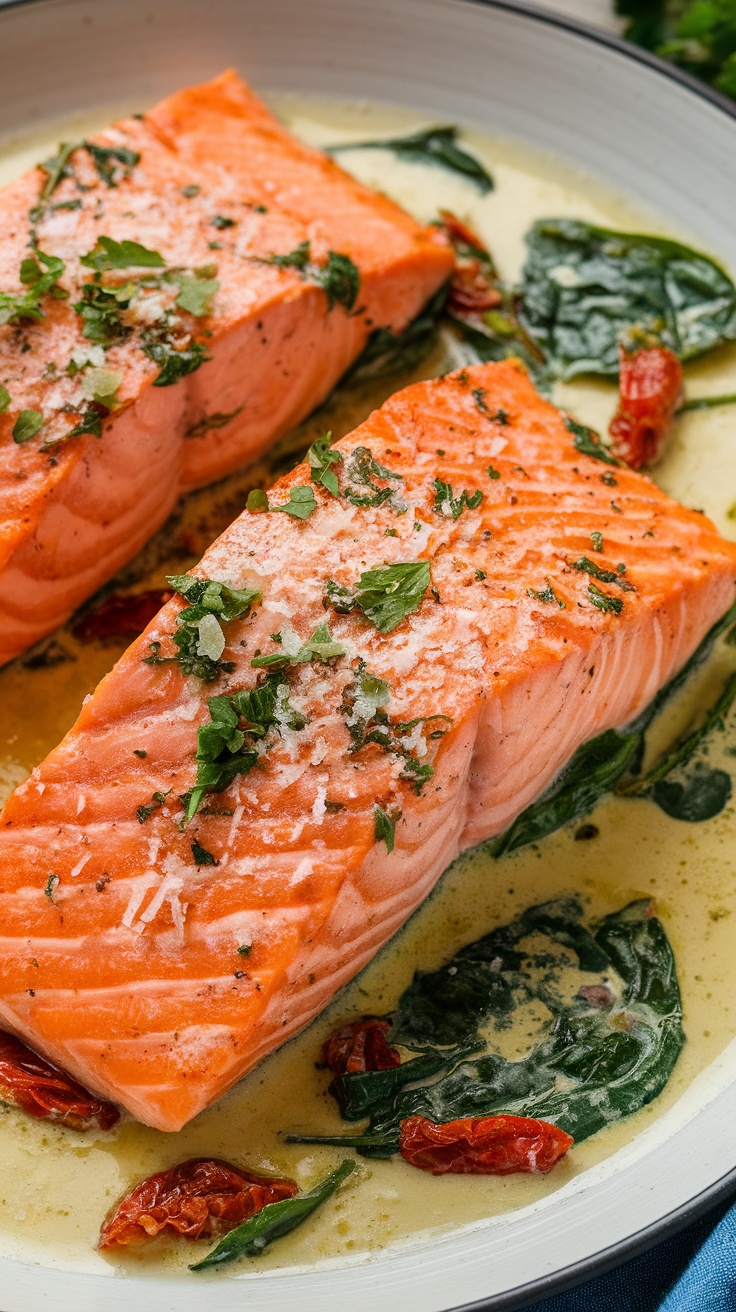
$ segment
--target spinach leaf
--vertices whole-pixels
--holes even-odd
[[[437,1122],[502,1113],[536,1117],[559,1124],[578,1142],[651,1101],[667,1084],[684,1042],[679,990],[671,947],[647,900],[634,902],[592,926],[583,924],[581,907],[575,898],[559,898],[527,910],[515,921],[466,946],[436,972],[418,972],[392,1015],[391,1043],[416,1054],[392,1070],[339,1075],[332,1085],[344,1120],[370,1118],[366,1132],[345,1136],[288,1136],[295,1141],[341,1143],[369,1156],[390,1156],[397,1150],[399,1125],[405,1117],[418,1114]],[[516,1062],[499,1054],[492,1033],[507,1027],[517,1007],[536,999],[552,1014],[531,1052]],[[572,1001],[561,982],[572,956],[578,971],[600,975],[600,982],[592,985],[586,978]],[[549,951],[540,951],[532,938],[541,935],[549,939]]]
[[[419,314],[402,333],[397,334],[387,327],[374,328],[371,332],[361,354],[343,376],[341,383],[356,382],[378,378],[402,370],[414,369],[431,351],[436,341],[439,321],[447,298],[449,283],[445,283],[426,304]]]
[[[717,638],[731,626],[736,618],[736,603],[716,623],[684,666],[657,694],[648,707],[624,730],[609,730],[581,746],[545,793],[521,814],[506,831],[490,842],[490,851],[496,857],[532,842],[536,842],[565,825],[589,813],[602,798],[614,790],[620,780],[639,771],[643,755],[646,729],[665,704],[705,660]],[[722,706],[709,723],[710,728],[723,712]],[[638,791],[641,781],[633,780],[631,792]],[[681,756],[669,764],[668,771],[685,758]],[[653,787],[657,781],[650,779],[647,787]]]
[[[696,764],[692,770],[684,772],[681,780],[666,778],[655,783],[651,791],[652,800],[670,817],[691,823],[705,821],[720,813],[730,800],[733,790],[731,777],[725,771]]]
[[[272,1241],[288,1233],[302,1223],[323,1203],[332,1196],[355,1167],[354,1161],[347,1159],[308,1193],[267,1205],[225,1235],[208,1255],[197,1263],[190,1265],[191,1271],[201,1271],[233,1261],[242,1256],[259,1256]]]
[[[565,379],[589,372],[614,377],[618,374],[618,346],[620,338],[633,328],[651,332],[686,361],[736,337],[736,289],[730,277],[711,259],[680,243],[654,237],[613,231],[570,219],[545,219],[535,223],[527,235],[528,255],[522,276],[520,321],[543,352],[551,375]]]
[[[482,194],[486,194],[494,188],[493,178],[476,158],[457,144],[458,129],[454,126],[435,126],[409,134],[403,137],[356,142],[349,142],[327,147],[327,153],[335,154],[344,151],[368,149],[388,149],[402,159],[413,162],[435,165],[458,174],[472,183]]]

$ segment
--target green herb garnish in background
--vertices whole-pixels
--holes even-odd
[[[726,95],[736,99],[736,0],[616,0],[616,13],[629,20],[625,33],[629,39],[709,83]]]
[[[457,144],[458,130],[456,126],[436,126],[408,134],[402,137],[364,141],[347,142],[327,147],[327,153],[338,153],[354,150],[377,149],[388,149],[403,160],[442,167],[467,179],[484,195],[492,190],[494,185],[492,176],[476,158]]]
[[[427,560],[380,566],[362,573],[353,591],[331,580],[326,581],[325,601],[339,613],[346,614],[357,609],[383,634],[391,632],[407,617],[418,610],[431,583],[430,566]]]

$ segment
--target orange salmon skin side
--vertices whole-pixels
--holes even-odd
[[[244,514],[208,549],[195,574],[263,594],[248,617],[225,624],[230,671],[211,684],[182,674],[178,664],[144,664],[153,641],[168,655],[182,598],[170,600],[87,701],[73,730],[7,801],[0,830],[0,1020],[82,1082],[152,1126],[175,1131],[314,1017],[404,923],[458,853],[502,831],[540,794],[584,741],[637,715],[687,659],[734,598],[736,550],[702,514],[683,508],[642,475],[577,452],[563,415],[539,396],[518,361],[471,367],[401,391],[338,445],[339,497],[312,483],[318,506],[304,522],[277,512]],[[221,792],[211,792],[188,824],[179,798],[195,785],[197,728],[211,721],[206,698],[254,688],[265,676],[251,661],[259,654],[295,653],[324,622],[345,653],[331,662],[304,659],[281,671],[282,714],[258,747],[256,763]],[[360,609],[341,614],[324,602],[328,579],[354,594],[362,571],[427,561],[432,580],[416,609],[384,634]],[[391,498],[371,507],[351,503],[367,453],[390,475]],[[590,551],[591,532],[603,534],[596,563],[626,583],[597,582],[598,592],[623,604],[601,610],[591,576],[573,565]],[[302,464],[271,489],[271,504],[284,504],[292,488],[310,481]],[[360,745],[382,713],[392,728],[389,749],[376,740]],[[395,846],[376,836],[376,806],[395,821]],[[194,843],[218,864],[196,865]],[[142,823],[135,811],[165,794]]]
[[[221,477],[260,453],[323,401],[378,327],[401,332],[451,273],[453,258],[440,230],[421,226],[389,200],[356,182],[323,153],[298,142],[232,71],[210,82],[180,91],[139,117],[127,119],[75,148],[61,168],[36,168],[0,191],[0,294],[0,350],[0,411],[0,664],[62,624],[72,611],[138,551],[168,517],[181,493]],[[63,272],[25,315],[18,303],[49,270],[42,257],[63,261]]]

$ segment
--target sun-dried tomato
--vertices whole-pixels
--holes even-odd
[[[646,346],[630,352],[623,348],[619,349],[620,371],[620,403],[609,428],[614,454],[635,470],[653,464],[662,453],[671,429],[682,388],[682,367],[674,352],[662,346]]]
[[[293,1197],[298,1193],[298,1185],[287,1179],[273,1179],[253,1174],[217,1159],[202,1158],[189,1160],[148,1177],[133,1189],[112,1211],[102,1225],[98,1248],[105,1249],[138,1244],[154,1237],[166,1229],[190,1239],[207,1238],[226,1233],[268,1205]]]
[[[462,222],[450,211],[441,210],[442,225],[453,247],[455,255],[455,267],[448,297],[448,308],[457,314],[479,313],[497,307],[502,303],[503,297],[498,285],[497,274],[490,256],[478,235],[466,224]]]
[[[448,1173],[459,1173],[503,1175],[520,1172],[547,1173],[573,1144],[573,1139],[555,1125],[539,1120],[508,1115],[498,1115],[478,1118],[469,1118],[438,1124],[420,1116],[413,1116],[402,1121],[400,1129],[400,1152],[409,1164],[437,1175]]]
[[[389,1045],[384,1036],[390,1028],[390,1022],[377,1018],[367,1018],[336,1029],[323,1046],[323,1059],[334,1075],[389,1069],[400,1065],[400,1057],[397,1051]]]
[[[95,607],[87,612],[72,627],[73,634],[81,642],[85,643],[134,637],[139,635],[173,594],[170,590],[151,590],[132,594],[110,593]]]
[[[61,1124],[71,1129],[83,1131],[93,1128],[108,1130],[119,1120],[120,1113],[114,1105],[99,1099],[85,1089],[68,1075],[45,1060],[12,1035],[0,1031],[0,1099],[13,1104],[32,1116]]]

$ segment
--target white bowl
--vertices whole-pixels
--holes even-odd
[[[736,267],[736,112],[732,104],[660,62],[610,37],[508,0],[238,0],[22,0],[0,6],[0,138],[101,104],[150,103],[177,87],[235,65],[259,88],[406,104],[438,120],[473,124],[564,156],[656,212]],[[203,1302],[220,1312],[316,1312],[347,1307],[352,1312],[401,1307],[402,1312],[440,1312],[462,1308],[514,1309],[601,1272],[689,1222],[736,1184],[736,1047],[732,1045],[676,1105],[627,1147],[534,1206],[352,1265],[337,1263],[318,1269],[182,1281],[82,1275],[0,1260],[0,1298],[5,1312],[200,1312]]]

